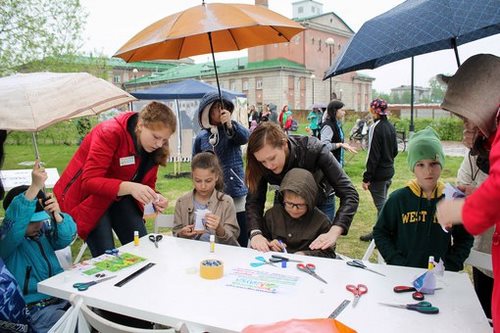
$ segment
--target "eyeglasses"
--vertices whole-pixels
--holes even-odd
[[[307,204],[299,204],[286,201],[284,201],[284,203],[285,207],[290,209],[294,208],[300,210],[306,209],[307,208]]]

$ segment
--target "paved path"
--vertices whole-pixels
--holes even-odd
[[[467,150],[463,144],[459,141],[442,141],[443,148],[446,156],[453,156],[464,157],[467,151]]]

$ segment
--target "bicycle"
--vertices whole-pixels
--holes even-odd
[[[404,152],[406,149],[406,145],[407,141],[406,137],[406,133],[404,130],[400,131],[397,131],[396,129],[396,138],[399,152]]]

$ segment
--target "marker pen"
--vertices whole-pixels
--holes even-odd
[[[282,251],[283,253],[287,253],[286,247],[284,243],[280,240],[278,240],[279,243],[282,247]]]

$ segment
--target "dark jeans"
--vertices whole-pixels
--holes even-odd
[[[240,229],[240,234],[237,240],[241,247],[247,247],[248,245],[248,233],[246,219],[246,211],[241,211],[243,212],[238,212],[236,215],[238,224]]]
[[[387,198],[389,188],[392,182],[393,181],[390,180],[386,181],[379,181],[371,182],[369,186],[369,190],[377,210],[377,215],[379,214]]]
[[[486,275],[479,270],[473,267],[473,278],[474,288],[487,318],[492,318],[491,311],[491,304],[493,288],[494,279]]]
[[[122,245],[133,241],[134,235],[134,231],[138,231],[140,237],[147,234],[146,228],[144,223],[142,211],[140,210],[132,196],[128,195],[122,197],[121,200],[114,202],[108,209],[98,222],[96,227],[90,233],[86,241],[93,257],[96,257],[102,254],[107,250],[115,248],[114,240],[112,230],[114,230]]]

